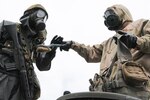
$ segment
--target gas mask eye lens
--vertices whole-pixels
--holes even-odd
[[[38,18],[42,18],[46,16],[45,12],[42,10],[38,10],[37,12],[37,16]]]

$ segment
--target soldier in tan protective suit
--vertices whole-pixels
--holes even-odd
[[[130,51],[131,52],[133,61],[140,64],[145,68],[147,75],[147,77],[150,72],[150,22],[149,20],[141,19],[134,21],[133,20],[131,15],[127,8],[122,5],[114,5],[112,6],[107,8],[104,14],[105,21],[104,22],[107,28],[112,31],[115,31],[116,33],[114,36],[105,41],[100,44],[98,44],[91,46],[87,46],[83,44],[78,43],[74,41],[62,41],[62,45],[63,43],[65,45],[59,48],[62,50],[69,51],[67,50],[72,49],[75,51],[81,56],[88,62],[96,62],[100,62],[100,73],[95,75],[94,79],[90,81],[92,85],[90,87],[90,91],[97,91],[112,92],[130,95],[139,98],[143,100],[149,100],[150,96],[150,92],[148,82],[149,84],[149,79],[141,84],[136,86],[135,84],[128,84],[123,77],[122,72],[121,70],[117,70],[119,66],[118,67],[119,63],[118,57],[115,57],[116,52],[118,52],[117,49],[117,41],[115,37],[116,37],[121,34],[124,34],[120,39],[121,42],[125,44],[125,45]],[[110,68],[111,65],[111,70]]]

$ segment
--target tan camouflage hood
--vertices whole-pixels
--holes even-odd
[[[45,12],[47,16],[47,20],[48,18],[48,14],[45,8],[40,4],[36,4],[32,5],[24,11],[24,14],[29,11],[38,9],[42,9],[44,12],[45,10]]]
[[[123,23],[122,24],[126,22],[132,22],[133,21],[132,16],[128,9],[124,6],[120,4],[115,4],[117,5],[114,5],[110,7],[106,8],[108,9],[112,9],[123,21]]]

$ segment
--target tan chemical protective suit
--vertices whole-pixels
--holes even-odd
[[[130,13],[124,6],[120,5],[114,5],[110,7],[109,8],[109,9],[113,9],[115,12],[116,13],[123,18],[123,23],[126,22],[131,22],[122,29],[121,30],[127,33],[131,33],[137,37],[137,44],[136,48],[130,50],[131,54],[132,52],[133,59],[136,63],[137,62],[143,66],[146,70],[149,75],[150,73],[150,32],[150,22],[149,20],[141,19],[134,21],[133,22],[132,17]],[[87,46],[83,44],[80,44],[74,41],[71,47],[74,50],[88,62],[90,63],[91,62],[93,63],[100,62],[100,75],[109,67],[113,59],[117,49],[117,46],[113,37],[110,37],[109,39],[105,41],[100,44],[98,44],[91,46]],[[121,93],[137,97],[141,98],[143,100],[148,100],[150,97],[150,89],[149,91],[150,86],[148,84],[142,88],[134,87],[135,86],[130,86],[126,84],[125,86],[117,87],[114,89],[110,91],[112,92]],[[116,67],[114,67],[113,68],[110,78],[109,76],[109,80],[113,80],[115,74],[119,72],[114,72],[116,71]],[[94,91],[104,91],[97,86]],[[122,77],[121,73],[119,77],[122,78]],[[114,35],[117,35],[117,31],[116,34]],[[115,66],[115,64],[113,65]]]

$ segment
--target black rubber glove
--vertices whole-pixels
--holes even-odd
[[[136,41],[137,43],[137,37],[129,34],[127,33],[121,32],[123,31],[118,31],[119,34],[123,34],[123,35],[120,39],[120,41],[124,43],[128,48],[135,48],[137,44]]]
[[[62,44],[63,41],[63,37],[56,35],[55,35],[51,41],[50,45],[51,44]],[[51,48],[55,50],[58,48],[56,47]]]
[[[63,37],[55,35],[51,41],[51,44],[62,44],[63,38]]]
[[[51,62],[53,60],[56,55],[56,50],[55,49],[51,49],[53,50],[47,53],[46,54],[47,60],[48,58]]]
[[[62,45],[63,44],[64,45],[60,47],[60,51],[64,50],[65,51],[69,51],[69,49],[70,49],[73,42],[71,41],[63,41]]]

